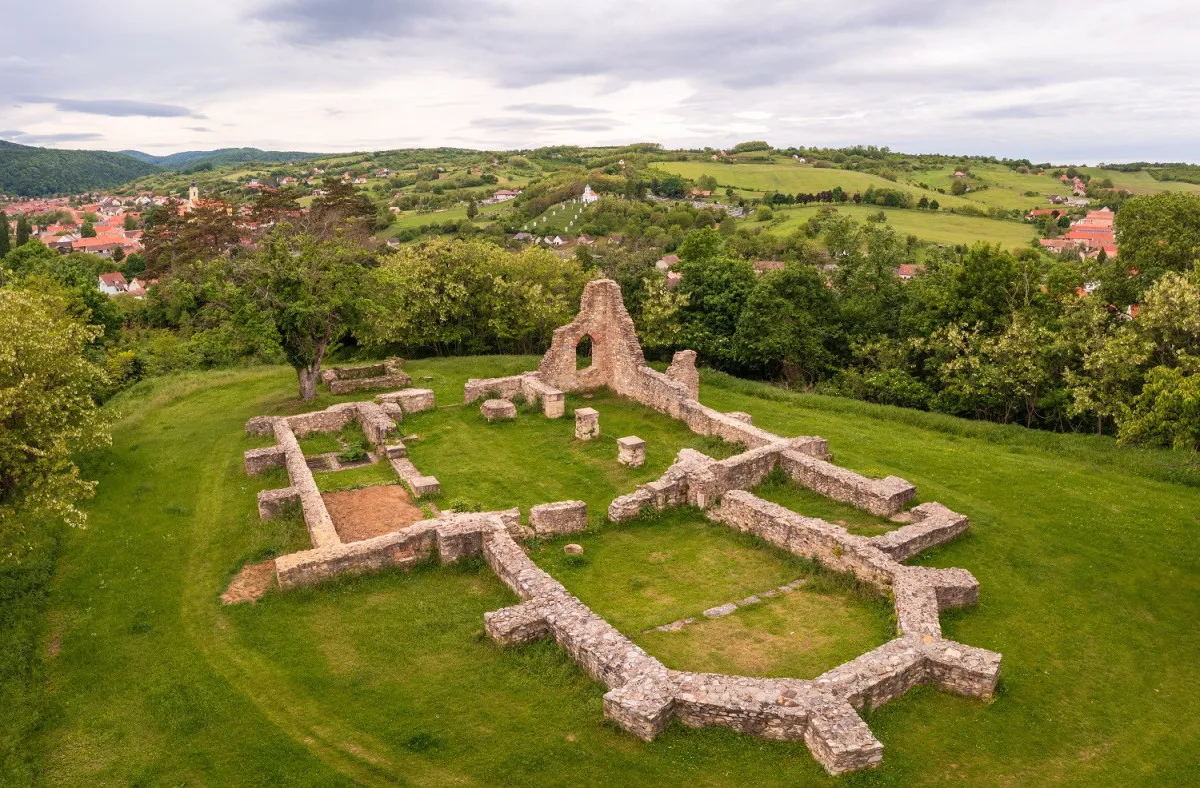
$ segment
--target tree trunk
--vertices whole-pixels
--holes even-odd
[[[297,373],[299,381],[300,394],[302,401],[307,402],[314,400],[316,397],[316,387],[319,374],[319,365],[317,369],[303,368],[297,368]]]

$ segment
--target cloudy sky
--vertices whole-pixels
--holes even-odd
[[[565,143],[584,145],[654,141],[673,147],[723,146],[745,139],[766,139],[777,146],[876,144],[912,152],[973,153],[1061,161],[1200,160],[1200,3],[1159,0],[1029,0],[843,0],[831,3],[650,0],[157,0],[58,0],[5,15],[0,47],[0,140],[55,147],[144,150],[153,153],[236,146],[323,152],[421,146],[513,148]]]

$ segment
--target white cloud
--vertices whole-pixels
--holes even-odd
[[[81,0],[64,0],[7,17],[6,54],[0,58],[0,126],[65,146],[86,138],[90,146],[155,152],[239,145],[325,151],[445,144],[491,147],[657,141],[674,146],[725,146],[751,135],[778,144],[877,144],[905,150],[980,153],[1058,160],[1195,159],[1191,130],[1200,127],[1200,93],[1192,41],[1200,22],[1200,8],[1164,0],[1059,2],[1049,18],[1041,1],[1013,0],[952,4],[931,0],[855,0],[817,7],[772,0],[741,16],[722,6],[669,1],[600,0],[570,5],[550,0],[262,0],[177,4],[165,15],[156,1],[130,0],[119,13]],[[118,117],[62,111],[73,106],[113,112],[185,107],[191,117]],[[54,97],[58,105],[21,103],[22,94]]]

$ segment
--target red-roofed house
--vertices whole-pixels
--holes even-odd
[[[900,264],[895,273],[897,277],[903,281],[907,281],[913,279],[919,274],[924,272],[926,266],[919,264]]]
[[[112,272],[99,275],[99,290],[110,296],[114,296],[128,291],[128,284],[123,274],[119,272]]]

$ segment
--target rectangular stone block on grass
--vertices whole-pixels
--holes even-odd
[[[421,476],[410,477],[405,479],[414,497],[418,498],[428,496],[437,496],[440,492],[440,485],[435,476],[419,475]]]
[[[582,501],[565,501],[534,506],[530,513],[530,525],[538,536],[573,533],[585,530],[587,526],[587,516],[586,503]]]
[[[629,436],[618,439],[618,462],[629,467],[637,468],[644,464],[646,447],[645,441],[637,436]]]
[[[510,401],[502,399],[488,399],[480,406],[480,412],[489,423],[494,421],[514,419],[517,414],[515,405]]]
[[[575,410],[576,425],[575,432],[576,438],[580,440],[590,440],[599,436],[600,432],[599,417],[599,412],[592,408],[580,408]]]

